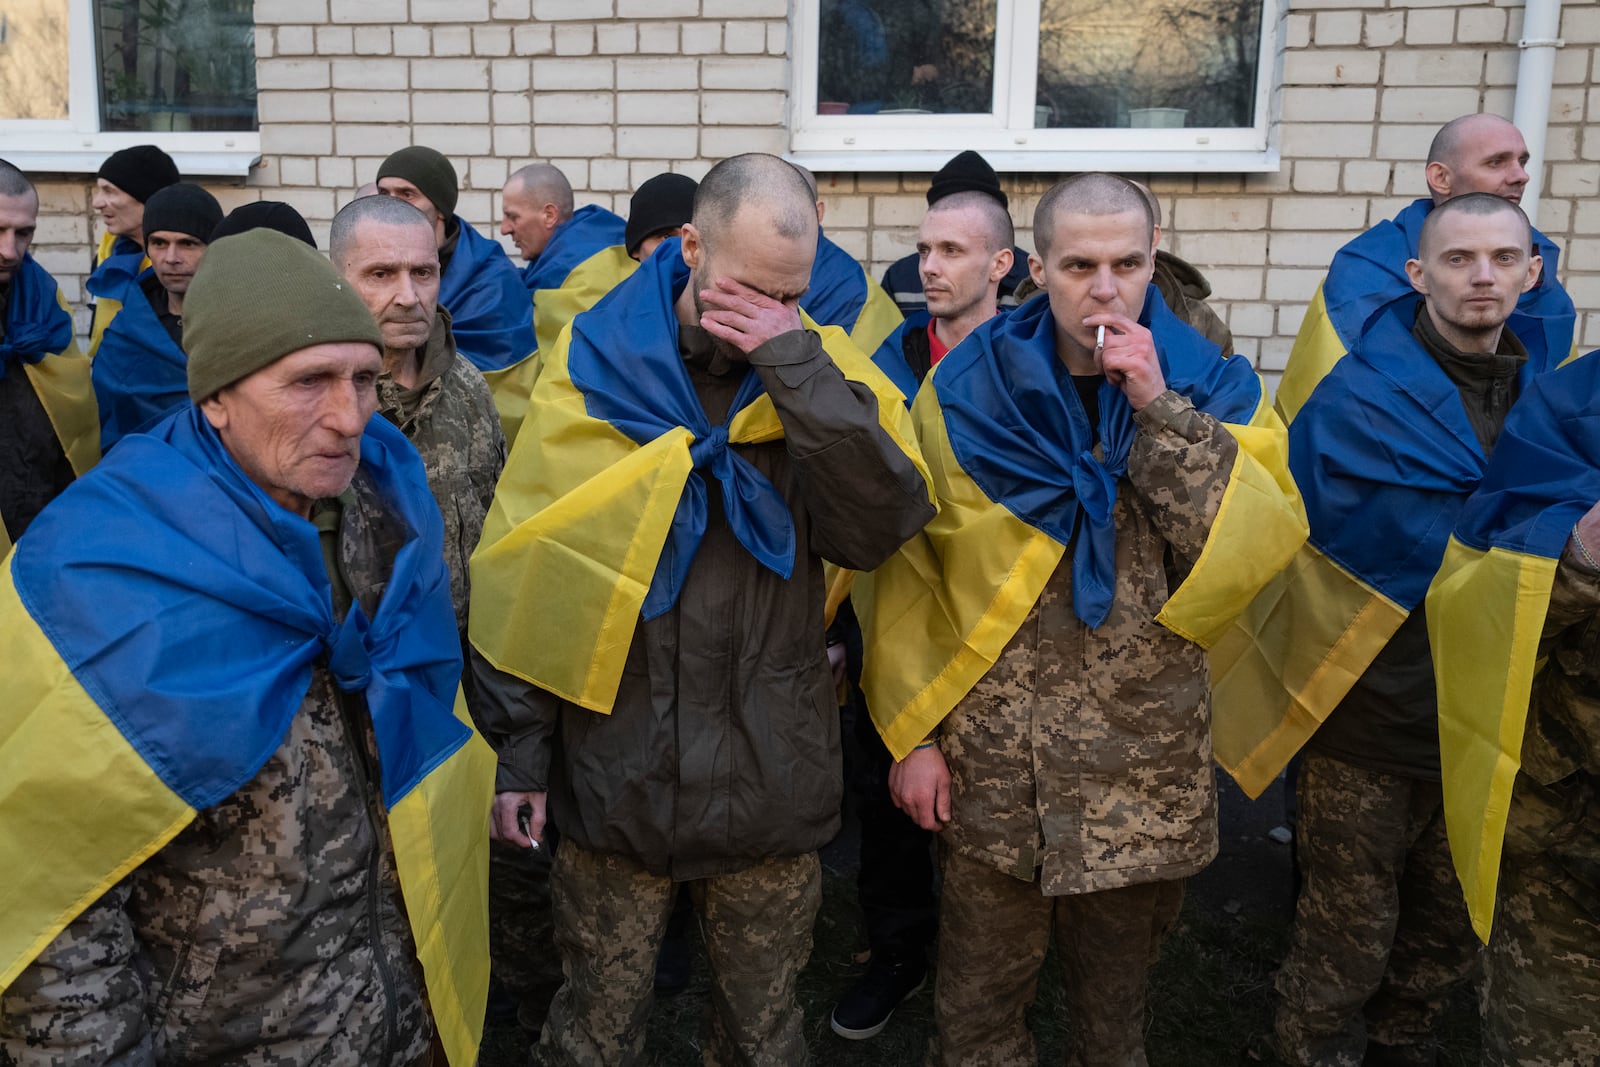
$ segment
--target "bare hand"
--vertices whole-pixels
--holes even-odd
[[[1083,319],[1085,327],[1105,326],[1103,349],[1096,350],[1097,362],[1109,382],[1121,388],[1131,407],[1137,412],[1167,389],[1152,335],[1149,330],[1123,315],[1112,312],[1100,312]]]
[[[889,773],[890,794],[896,805],[924,830],[939,831],[949,821],[951,813],[951,778],[942,753],[937,744],[910,752],[906,758],[893,764]]]
[[[720,277],[715,279],[713,288],[701,290],[700,297],[707,310],[702,314],[700,325],[713,336],[730,344],[746,355],[773,338],[802,328],[797,303],[793,301],[780,302],[734,280]]]
[[[522,849],[538,848],[542,840],[546,821],[546,792],[501,792],[496,795],[491,812],[491,839]]]

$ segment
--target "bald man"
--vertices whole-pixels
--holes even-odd
[[[559,288],[573,267],[603,248],[624,243],[625,222],[619,216],[595,204],[574,210],[574,194],[567,177],[551,164],[533,163],[513,172],[502,189],[502,219],[499,233],[510,238],[526,264],[520,275],[536,305],[538,290]]]
[[[817,220],[810,192],[795,170],[773,155],[742,155],[716,165],[701,183],[682,237],[665,242],[596,309],[578,315],[547,358],[531,400],[525,438],[512,453],[473,564],[472,642],[486,725],[502,755],[494,835],[523,849],[543,841],[547,816],[562,835],[551,880],[566,981],[548,1012],[538,1052],[541,1064],[634,1064],[641,1058],[657,953],[677,893],[688,891],[700,912],[716,985],[707,1061],[770,1064],[806,1063],[803,1019],[794,995],[821,895],[817,849],[837,834],[842,787],[839,727],[823,640],[823,558],[853,569],[872,569],[934,514],[904,407],[883,375],[839,333],[807,330],[799,309],[817,244]]]
[[[1114,175],[1088,173],[1053,186],[1038,203],[1029,271],[1046,296],[978,325],[928,376],[912,414],[933,473],[940,514],[876,573],[856,580],[866,644],[863,690],[881,735],[896,760],[888,781],[901,810],[944,839],[932,1064],[1033,1063],[1038,1057],[1025,1018],[1051,940],[1061,960],[1079,1067],[1143,1066],[1146,979],[1179,912],[1185,879],[1207,866],[1218,850],[1206,656],[1180,604],[1206,602],[1219,613],[1238,609],[1304,539],[1295,511],[1285,471],[1256,480],[1258,440],[1283,437],[1248,359],[1229,357],[1173,315],[1151,283],[1157,233],[1147,200],[1132,183]],[[1245,477],[1265,493],[1247,501],[1229,487]],[[1216,569],[1219,557],[1243,567],[1229,577]]]
[[[1429,195],[1412,203],[1391,220],[1383,221],[1347,244],[1336,254],[1303,319],[1277,392],[1276,404],[1287,422],[1293,420],[1318,383],[1358,340],[1364,327],[1389,305],[1410,300],[1413,292],[1404,265],[1416,256],[1421,225],[1435,206],[1468,192],[1490,193],[1517,205],[1527,184],[1530,155],[1522,134],[1510,122],[1494,114],[1478,113],[1459,117],[1443,125],[1430,144],[1425,172]],[[1576,313],[1571,300],[1557,279],[1559,247],[1534,229],[1534,251],[1542,258],[1543,270],[1537,284],[1518,301],[1519,332],[1540,331],[1542,346],[1550,351],[1573,352]]]

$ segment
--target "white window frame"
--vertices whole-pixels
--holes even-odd
[[[246,175],[261,156],[260,131],[100,131],[99,126],[99,75],[96,50],[93,0],[68,0],[69,117],[65,119],[0,119],[0,156],[28,173],[93,174],[108,155],[120,149],[141,144],[157,144],[173,158],[180,173],[186,177]]]
[[[988,114],[817,115],[821,0],[800,0],[790,6],[790,158],[814,170],[852,172],[935,171],[959,150],[976,149],[1001,172],[1265,172],[1280,169],[1277,142],[1279,89],[1282,78],[1284,0],[1263,0],[1253,126],[1233,128],[1132,129],[1118,128],[1033,128],[1041,0],[997,0],[994,111]]]

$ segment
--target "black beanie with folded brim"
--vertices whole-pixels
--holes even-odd
[[[224,216],[219,203],[209,192],[194,183],[180,182],[156,191],[146,203],[142,226],[146,238],[155,233],[168,232],[183,234],[209,244],[213,232]]]
[[[692,220],[694,201],[698,183],[687,175],[668,173],[655,176],[644,182],[632,196],[625,231],[625,247],[628,254],[633,256],[645,239],[656,234],[678,229]]]
[[[930,205],[947,196],[964,191],[974,191],[983,193],[996,199],[1002,207],[1009,209],[1008,199],[992,166],[976,151],[966,150],[956,156],[937,172],[927,192],[927,201]]]
[[[97,178],[105,180],[142,203],[147,203],[154,192],[181,181],[178,168],[170,156],[155,145],[138,145],[116,151],[104,161],[96,174]]]

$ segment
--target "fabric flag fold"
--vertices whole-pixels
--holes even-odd
[[[801,308],[817,323],[842,327],[859,351],[870,354],[875,353],[889,335],[904,319],[891,297],[878,285],[873,283],[856,260],[819,230],[818,244],[808,290],[800,299]]]
[[[1475,930],[1485,942],[1490,934],[1508,811],[1520,760],[1533,680],[1540,666],[1540,645],[1558,560],[1575,524],[1600,498],[1600,423],[1594,402],[1600,388],[1600,360],[1593,352],[1535,381],[1514,406],[1480,486],[1462,508],[1442,564],[1427,594],[1428,625],[1439,698],[1440,738],[1446,820],[1452,854]]]
[[[455,219],[459,235],[454,253],[440,279],[438,303],[450,313],[457,351],[482,372],[489,383],[508,443],[513,441],[525,411],[536,365],[530,358],[535,350],[532,308],[518,272],[499,243],[483,236],[458,214]]]
[[[1340,702],[1423,597],[1440,561],[1461,505],[1483,475],[1485,458],[1453,382],[1411,334],[1420,296],[1381,311],[1352,353],[1332,367],[1289,428],[1290,468],[1305,497],[1311,535],[1290,566],[1273,579],[1212,649],[1214,741],[1217,760],[1251,797],[1261,793]],[[1542,333],[1531,330],[1525,343],[1530,355],[1518,377],[1523,389],[1550,364]]]
[[[1093,452],[1093,436],[1075,387],[1057,357],[1049,301],[1038,300],[982,325],[935,368],[912,409],[934,482],[940,513],[877,572],[857,578],[854,595],[869,649],[862,683],[876,722],[895,758],[901,758],[931,731],[993,664],[1041,593],[1069,546],[1073,544],[1074,610],[1089,626],[1104,618],[1114,580],[1114,536],[1109,515],[1134,432],[1133,413],[1119,389],[1103,384],[1099,397],[1102,452]],[[1305,519],[1287,469],[1283,427],[1265,400],[1259,377],[1241,356],[1223,360],[1217,347],[1177,320],[1151,286],[1140,321],[1154,332],[1167,385],[1222,422],[1239,446],[1227,489],[1202,555],[1157,619],[1186,639],[1208,646],[1305,538]]]
[[[660,614],[674,604],[706,524],[706,473],[717,480],[731,527],[744,547],[776,574],[791,574],[796,543],[792,516],[779,492],[733,447],[780,440],[784,429],[755,369],[748,370],[722,427],[710,425],[679,352],[675,301],[690,277],[675,238],[667,240],[632,276],[574,321],[545,361],[530,409],[531,433],[513,449],[472,561],[472,641],[494,665],[590,710],[610,713],[637,621]],[[838,328],[819,328],[803,315],[845,377],[867,384],[878,397],[880,425],[913,458],[918,454],[900,394]]]
[[[161,322],[142,288],[143,281],[154,276],[150,268],[134,273],[135,261],[127,257],[114,257],[90,278],[88,288],[96,297],[115,300],[121,309],[103,332],[91,370],[101,423],[100,448],[104,453],[128,434],[147,430],[172,412],[189,403],[186,354]]]
[[[199,811],[221,802],[254,776],[276,750],[309,689],[314,663],[327,652],[339,686],[364,692],[377,740],[381,778],[406,903],[443,1039],[453,1062],[474,1062],[487,986],[486,845],[482,836],[492,788],[494,758],[455,704],[461,664],[442,551],[443,525],[415,451],[399,431],[375,417],[362,440],[362,465],[409,532],[375,613],[369,620],[356,606],[337,624],[316,527],[278,506],[241,471],[198,410],[192,409],[128,440],[90,477],[76,482],[39,517],[12,555],[0,589],[0,652],[15,689],[0,716],[0,805],[0,861],[13,875],[0,884],[0,987],[4,986],[83,909],[177,834]],[[237,522],[190,522],[187,516],[241,513]]]

